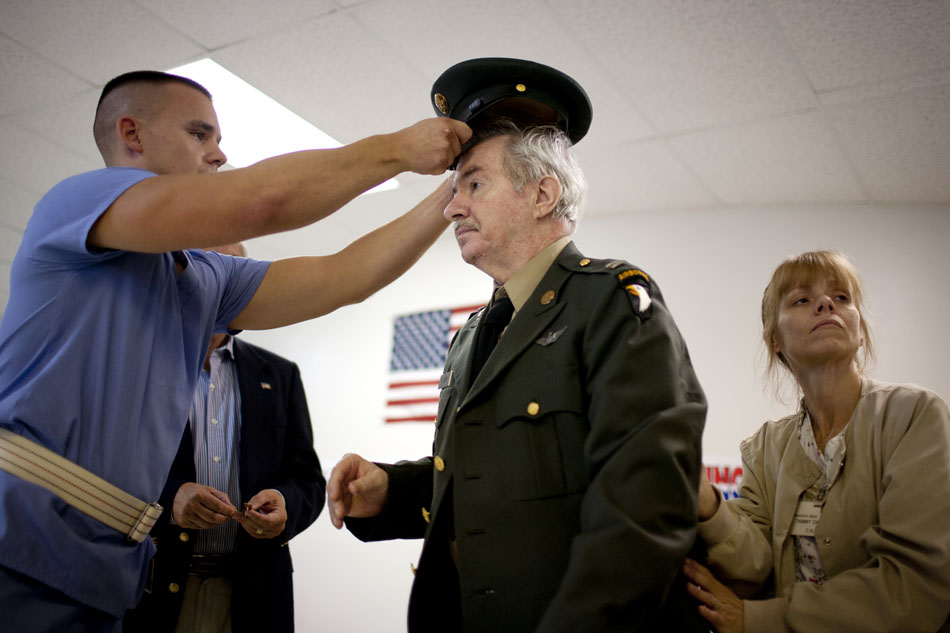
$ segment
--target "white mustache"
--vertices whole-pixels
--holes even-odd
[[[480,228],[478,222],[471,218],[464,219],[454,222],[454,231],[457,232],[461,229],[470,229],[479,230]]]

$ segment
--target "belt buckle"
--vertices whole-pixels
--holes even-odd
[[[144,541],[148,536],[161,514],[163,510],[162,506],[156,502],[151,502],[145,505],[137,520],[130,529],[126,537],[130,541],[140,543]]]

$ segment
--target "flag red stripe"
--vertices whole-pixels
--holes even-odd
[[[413,399],[391,400],[387,400],[387,406],[394,406],[415,404],[432,403],[438,403],[439,399],[438,396],[434,398],[421,398]]]
[[[400,388],[422,386],[429,386],[434,385],[436,386],[440,383],[437,379],[432,381],[399,382],[389,384],[389,389]]]
[[[388,423],[411,422],[432,422],[435,416],[418,416],[414,417],[392,418],[386,418],[384,422]]]
[[[478,304],[478,305],[463,307],[455,308],[450,311],[454,314],[461,313],[469,313],[474,312],[482,308],[485,304]]]

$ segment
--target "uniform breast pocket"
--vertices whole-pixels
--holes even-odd
[[[495,450],[499,463],[500,485],[507,498],[517,501],[547,498],[577,493],[585,489],[587,478],[584,456],[584,444],[588,430],[584,399],[576,377],[555,376],[549,373],[506,382],[496,397],[496,432]]]

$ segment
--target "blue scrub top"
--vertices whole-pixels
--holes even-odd
[[[269,263],[194,250],[176,254],[187,267],[179,276],[172,253],[152,254],[118,251],[92,252],[85,245],[90,228],[120,194],[154,173],[130,168],[108,168],[72,177],[55,186],[36,206],[12,266],[10,295],[0,328],[0,424],[34,440],[147,502],[158,498],[182,436],[204,355],[212,332],[223,332],[254,296]],[[116,616],[136,603],[144,585],[147,562],[155,550],[150,540],[133,545],[114,530],[72,508],[47,491],[0,470],[0,565],[37,579],[83,603]]]

